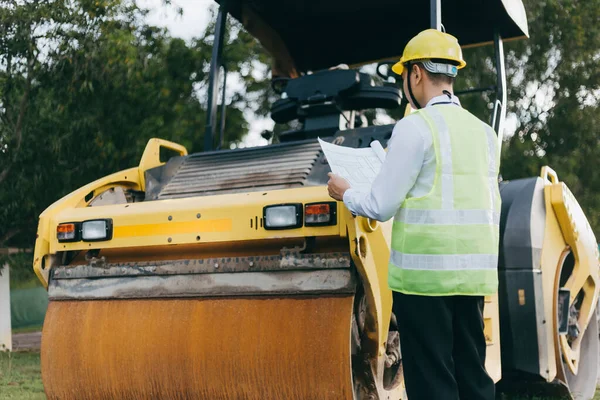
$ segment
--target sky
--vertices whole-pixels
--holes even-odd
[[[167,27],[172,35],[178,37],[185,39],[190,39],[195,36],[200,35],[209,22],[209,7],[217,3],[212,0],[172,0],[172,7],[167,7],[163,6],[163,0],[138,0],[138,5],[152,10],[148,17],[148,22],[161,26]],[[174,7],[180,7],[184,10],[182,16],[177,15],[173,10]]]

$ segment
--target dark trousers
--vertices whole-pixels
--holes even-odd
[[[398,323],[404,376],[408,400],[495,400],[495,386],[484,367],[486,346],[483,330],[483,296],[446,296],[440,297],[408,295],[393,291],[393,309]]]

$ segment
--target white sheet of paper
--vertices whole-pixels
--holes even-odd
[[[324,141],[319,138],[319,142],[327,160],[333,173],[342,177],[348,181],[352,188],[364,192],[369,191],[373,181],[379,172],[385,159],[386,153],[379,141],[372,141],[370,147],[357,149],[337,145]]]

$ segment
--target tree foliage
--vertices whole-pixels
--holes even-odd
[[[182,143],[191,151],[202,151],[206,112],[205,90],[212,47],[212,31],[208,30],[190,43],[169,36],[166,30],[142,23],[147,12],[128,0],[11,0],[0,5],[0,205],[0,246],[10,244],[25,247],[33,246],[38,216],[48,205],[77,188],[100,177],[136,165],[149,138],[158,137]],[[243,109],[248,105],[239,99],[229,106],[226,113],[225,146],[240,140],[248,128]],[[227,53],[229,70],[235,73],[244,69],[254,55],[251,38],[247,34],[239,36]],[[244,92],[253,93],[253,80],[251,76],[241,80]]]
[[[542,166],[547,165],[556,171],[560,179],[567,184],[581,205],[589,220],[596,235],[600,235],[600,176],[597,172],[600,168],[600,122],[598,118],[600,102],[600,31],[597,24],[600,13],[600,1],[594,0],[583,3],[570,0],[550,0],[546,1],[524,0],[525,6],[528,15],[530,38],[524,41],[505,43],[505,51],[507,58],[509,116],[516,124],[516,133],[505,140],[503,151],[501,170],[504,179],[515,179],[539,175]],[[459,83],[462,88],[494,85],[493,48],[469,49],[465,55],[469,64],[464,77]],[[471,97],[463,100],[463,104],[481,117],[489,119],[492,102],[488,95],[483,99]]]

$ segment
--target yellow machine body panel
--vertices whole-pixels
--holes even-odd
[[[181,155],[187,155],[187,150],[183,146],[166,140],[154,138],[148,142],[141,159],[139,166],[115,173],[92,182],[63,197],[48,207],[39,217],[37,236],[34,251],[34,260],[33,267],[36,274],[44,286],[48,286],[48,268],[59,261],[49,258],[57,252],[56,237],[57,215],[65,210],[68,214],[74,209],[88,206],[93,199],[112,188],[118,187],[144,191],[144,174],[146,170],[165,164],[160,159],[160,149],[165,148],[177,152]]]

